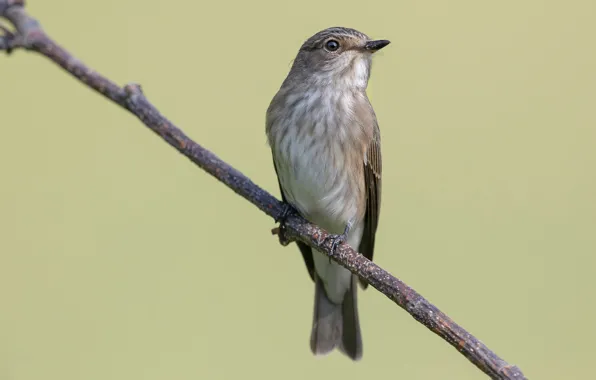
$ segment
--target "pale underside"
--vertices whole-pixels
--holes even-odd
[[[281,188],[287,201],[291,204],[307,219],[334,234],[342,234],[349,221],[353,224],[346,242],[358,250],[365,227],[365,213],[367,209],[367,186],[365,182],[364,167],[368,148],[375,132],[374,114],[365,93],[369,75],[370,57],[354,51],[347,51],[334,63],[338,66],[333,70],[314,73],[303,81],[287,81],[277,94],[268,112],[268,135]],[[312,250],[315,271],[323,283],[328,296],[332,301],[341,304],[347,290],[351,287],[352,275],[348,270],[333,262],[325,254]]]
[[[350,110],[352,105],[347,103],[352,101],[350,97],[337,93],[327,96],[314,96],[305,101],[317,99],[323,103],[317,107],[313,107],[309,118],[299,118],[296,122],[312,118],[313,122],[308,125],[296,125],[288,128],[288,135],[278,141],[274,149],[275,161],[280,183],[287,201],[291,204],[308,220],[335,234],[342,234],[348,222],[354,223],[348,235],[347,243],[354,247],[359,246],[363,230],[363,215],[365,208],[363,165],[365,144],[354,143],[361,140],[362,129],[357,125],[350,125],[354,122],[348,111],[343,115],[334,114],[340,110]],[[341,303],[346,291],[351,287],[351,273],[318,251],[313,251],[315,270],[323,282],[329,298],[334,302]],[[342,127],[335,127],[337,122],[343,123]],[[327,98],[333,104],[325,104]],[[339,108],[336,103],[343,103]],[[307,134],[304,129],[309,129]]]

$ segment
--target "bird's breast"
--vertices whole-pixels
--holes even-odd
[[[279,125],[274,126],[276,130],[276,138],[271,142],[279,179],[286,198],[303,216],[333,233],[342,233],[348,220],[355,221],[362,217],[364,210],[364,194],[363,161],[364,147],[359,143],[358,126],[350,124],[349,118],[334,114],[333,107],[314,107],[301,115],[295,112],[278,119]]]

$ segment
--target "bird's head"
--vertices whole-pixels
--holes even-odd
[[[366,88],[370,74],[372,59],[372,54],[388,45],[391,41],[385,40],[372,40],[365,34],[353,29],[341,27],[333,27],[321,31],[306,40],[299,50],[290,74],[302,80],[311,80],[328,84],[332,83],[340,86]]]

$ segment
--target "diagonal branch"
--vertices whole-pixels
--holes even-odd
[[[0,0],[0,19],[4,18],[15,28],[14,33],[0,25],[0,49],[10,53],[13,49],[22,48],[39,53],[52,61],[85,84],[135,115],[150,129],[197,165],[276,220],[283,214],[283,203],[261,188],[244,175],[192,140],[161,114],[146,98],[138,85],[119,86],[86,66],[57,44],[43,31],[39,23],[24,10],[24,0]],[[526,379],[519,368],[504,361],[487,347],[410,287],[358,253],[344,242],[332,252],[330,240],[324,239],[329,233],[298,216],[289,216],[279,240],[284,245],[297,240],[323,252],[377,289],[410,314],[418,321],[450,344],[492,379]]]

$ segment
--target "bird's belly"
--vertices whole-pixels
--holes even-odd
[[[356,248],[359,246],[363,231],[362,218],[364,198],[360,196],[364,186],[362,172],[353,172],[362,162],[350,164],[349,159],[350,147],[343,147],[331,140],[327,146],[319,139],[294,139],[292,143],[281,149],[273,149],[278,177],[287,201],[295,207],[303,217],[333,234],[342,234],[350,221],[354,224],[348,235],[347,243]],[[319,277],[323,282],[328,297],[335,303],[342,303],[346,290],[350,289],[352,273],[331,260],[323,253],[313,251],[314,266]],[[277,148],[285,146],[281,143]]]
[[[291,204],[307,219],[332,233],[342,233],[349,220],[354,220],[357,214],[357,189],[354,189],[344,168],[333,165],[333,158],[327,157],[323,154],[314,154],[306,151],[302,154],[292,155],[277,158],[278,168],[278,175],[287,200]]]
[[[295,207],[303,217],[331,233],[338,234],[343,233],[348,221],[357,223],[348,235],[347,243],[358,248],[362,234],[362,227],[357,219],[358,203],[358,189],[351,183],[346,168],[331,165],[333,158],[320,154],[314,154],[306,150],[301,154],[276,156],[276,161],[278,176],[287,201]],[[343,301],[346,291],[350,289],[352,275],[350,271],[330,260],[328,256],[317,251],[313,251],[314,266],[319,277],[323,282],[328,298],[339,305]]]

